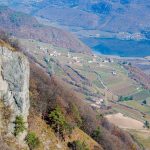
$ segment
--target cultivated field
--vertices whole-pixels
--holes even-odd
[[[142,147],[146,149],[146,150],[150,150],[150,130],[147,129],[143,127],[143,122],[137,120],[123,115],[122,113],[119,113],[115,114],[107,115],[106,117],[110,122],[123,129],[126,130],[132,134],[136,140],[141,146]]]
[[[127,116],[125,116],[121,113],[119,113],[115,114],[107,115],[106,118],[112,123],[121,128],[126,129],[135,129],[142,130],[144,129],[143,124],[143,123],[139,121],[134,119]]]

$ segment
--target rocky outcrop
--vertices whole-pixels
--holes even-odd
[[[0,47],[0,99],[4,104],[4,106],[8,107],[10,110],[11,111],[8,125],[7,130],[8,136],[9,134],[11,135],[14,131],[14,122],[17,116],[21,115],[26,123],[26,127],[27,125],[27,117],[29,113],[29,105],[30,107],[29,98],[29,63],[26,57],[22,54],[18,52],[13,52],[9,50],[10,49],[4,47]],[[19,137],[20,140],[24,138],[26,134],[24,131]]]

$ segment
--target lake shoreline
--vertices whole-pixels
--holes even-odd
[[[88,44],[91,48],[93,53],[100,55],[112,56],[125,58],[125,57],[142,58],[149,56],[150,56],[150,40],[143,40],[139,41],[129,40],[124,40],[116,39],[98,38],[100,39],[95,39],[97,40],[95,44],[91,46],[90,43]]]

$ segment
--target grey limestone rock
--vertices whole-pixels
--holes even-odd
[[[14,122],[16,118],[16,116],[20,116],[19,115],[23,116],[25,123],[26,121],[26,126],[28,126],[27,121],[27,116],[28,118],[30,104],[29,99],[29,69],[29,63],[27,59],[24,55],[19,52],[13,52],[8,49],[4,47],[0,47],[0,101],[1,99],[4,103],[4,105],[9,106],[11,111],[10,123],[8,125],[8,134],[12,134],[14,131]],[[24,133],[22,133],[19,137],[20,140],[23,140],[25,138],[26,134],[26,132]]]

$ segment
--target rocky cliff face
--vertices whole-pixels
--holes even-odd
[[[21,115],[24,119],[24,121],[27,122],[27,115],[28,117],[29,111],[29,105],[30,107],[29,98],[29,63],[25,56],[22,54],[18,52],[13,52],[8,49],[9,48],[1,47],[0,45],[0,99],[2,103],[3,101],[4,106],[5,106],[10,109],[10,116],[9,120],[8,127],[6,130],[6,131],[8,134],[12,134],[14,131],[14,122],[17,116]],[[25,138],[26,133],[24,133],[19,136],[19,137],[20,140]],[[2,124],[1,125],[1,127],[3,127]],[[26,122],[26,126],[27,126],[27,124]]]

